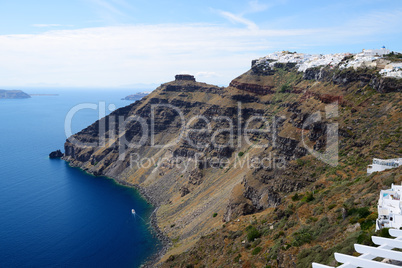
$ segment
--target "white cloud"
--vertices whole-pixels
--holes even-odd
[[[220,11],[219,14],[233,23],[240,23],[246,25],[248,29],[253,30],[257,30],[258,28],[258,27],[255,23],[250,20],[246,19],[242,16],[240,15],[236,15],[226,11]]]
[[[363,44],[366,40],[375,38],[384,32],[385,27],[388,32],[400,34],[401,16],[393,12],[380,26],[363,28],[364,18],[354,20],[337,27],[304,29],[263,29],[255,28],[253,23],[240,20],[235,16],[231,18],[248,26],[248,28],[240,28],[207,24],[170,24],[109,27],[72,30],[54,30],[39,34],[21,35],[0,35],[0,86],[20,86],[44,83],[68,86],[116,87],[122,85],[141,83],[160,83],[173,80],[175,75],[183,70],[196,76],[199,81],[217,84],[228,84],[230,80],[249,69],[251,60],[277,50],[288,49],[297,50],[301,47],[315,47],[318,53],[322,47],[357,43]],[[377,18],[378,13],[367,18]]]
[[[0,35],[0,80],[3,85],[17,85],[41,83],[62,84],[69,86],[115,86],[140,82],[147,83],[162,82],[170,80],[179,71],[185,69],[194,74],[202,70],[220,73],[224,78],[220,80],[210,80],[210,82],[219,83],[238,73],[239,62],[247,66],[250,59],[258,55],[255,50],[261,48],[261,43],[258,47],[251,44],[247,36],[235,29],[228,31],[220,26],[210,25],[141,25],[137,26],[113,27],[50,31],[42,34],[30,35]],[[244,55],[232,56],[240,52]]]
[[[248,29],[253,30],[258,30],[259,28],[256,23],[244,17],[246,14],[250,14],[262,12],[272,7],[280,4],[284,4],[287,0],[272,0],[269,4],[265,3],[260,3],[259,0],[252,0],[248,2],[247,6],[243,11],[243,12],[239,14],[235,14],[227,11],[217,11],[219,15],[225,18],[231,22],[235,24],[239,23],[245,25]]]
[[[207,79],[220,77],[220,75],[218,73],[214,72],[204,71],[200,71],[195,74],[195,77],[198,79]]]
[[[356,18],[348,22],[349,26],[353,27],[359,30],[358,34],[359,33],[365,33],[374,31],[378,31],[384,33],[392,32],[397,29],[399,30],[402,23],[402,9],[398,9],[391,12],[378,11],[370,13],[365,16]]]

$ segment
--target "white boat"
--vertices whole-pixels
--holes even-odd
[[[135,214],[135,210],[133,209],[131,210],[132,214]]]

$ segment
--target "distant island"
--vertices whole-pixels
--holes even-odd
[[[30,98],[32,97],[28,94],[20,90],[6,90],[0,89],[0,99],[21,99]]]
[[[152,92],[141,92],[137,93],[134,93],[136,94],[129,95],[124,98],[121,99],[124,100],[138,100],[150,94]]]
[[[30,94],[31,98],[33,96],[59,96],[59,94]]]

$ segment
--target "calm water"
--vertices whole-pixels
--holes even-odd
[[[133,92],[127,91],[56,91],[61,95],[54,97],[44,96],[21,100],[0,100],[0,267],[137,267],[148,257],[156,251],[158,242],[152,235],[152,231],[147,220],[152,212],[152,207],[143,200],[135,190],[120,186],[109,179],[90,176],[77,169],[69,167],[63,160],[49,160],[48,153],[56,149],[62,149],[65,140],[64,127],[65,116],[72,107],[81,103],[98,103],[106,100],[106,110],[111,103],[120,108],[131,103],[119,99]],[[86,109],[77,113],[73,119],[73,132],[80,130],[98,119],[98,111]],[[49,91],[25,90],[29,93],[45,93]],[[131,214],[132,207],[144,220]]]

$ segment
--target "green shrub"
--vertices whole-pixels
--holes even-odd
[[[313,193],[311,192],[307,192],[306,194],[302,199],[303,202],[308,202],[306,203],[313,201],[315,199]]]
[[[261,247],[257,247],[253,249],[252,254],[253,255],[257,255],[260,251],[261,253],[262,248]]]
[[[253,226],[247,231],[247,237],[248,241],[253,241],[257,238],[261,237],[261,233]]]
[[[391,234],[390,236],[388,229],[389,231],[389,228],[383,228],[379,230],[378,233],[379,236],[387,238],[391,238]]]
[[[306,223],[308,223],[317,222],[318,220],[318,218],[310,216],[306,221]]]
[[[276,260],[278,256],[279,251],[283,242],[283,239],[277,239],[273,247],[271,247],[268,254],[267,255],[267,260]]]
[[[322,239],[322,237],[327,237],[329,233],[333,232],[333,230],[329,221],[328,217],[323,217],[322,219],[318,221],[313,225],[303,226],[296,231],[292,235],[294,239],[293,238],[292,246],[296,246],[297,247],[307,243],[309,243],[317,239],[317,238]]]
[[[384,185],[390,187],[391,187],[391,186],[394,182],[394,178],[395,177],[391,176],[387,178],[383,181],[383,183]]]
[[[371,242],[371,236],[366,232],[362,232],[357,238],[357,243],[360,244],[367,244]]]
[[[330,210],[336,207],[336,204],[331,204],[328,206],[328,210]]]
[[[376,223],[375,219],[374,221],[372,220],[366,220],[368,219],[365,220],[362,222],[360,224],[362,230],[369,230],[373,225],[374,227]]]
[[[294,207],[292,206],[287,207],[284,211],[284,214],[286,218],[288,218],[294,213],[293,209]]]
[[[353,208],[348,211],[349,216],[350,215],[353,215],[357,217],[356,223],[359,219],[365,218],[371,214],[369,207],[363,207],[361,208]]]
[[[296,246],[297,247],[310,242],[313,241],[313,233],[310,227],[309,227],[303,226],[305,227],[301,227],[297,232],[293,233],[294,239],[292,246]]]
[[[358,217],[354,216],[355,217],[351,217],[349,220],[349,223],[352,224],[356,224],[358,221]]]
[[[323,206],[317,206],[317,207],[313,209],[313,215],[320,215],[322,214],[324,209]]]
[[[273,238],[275,240],[282,236],[283,236],[286,234],[282,231],[280,231],[280,232],[274,235]]]
[[[292,88],[288,83],[284,83],[286,84],[281,85],[279,92],[282,93],[284,93],[291,90]]]
[[[297,256],[297,268],[311,267],[311,263],[314,262],[330,265],[334,260],[334,252],[337,252],[350,255],[355,252],[353,244],[356,243],[357,238],[361,232],[354,232],[350,236],[343,240],[338,244],[331,248],[325,250],[319,245],[314,246],[312,247],[308,247],[302,250]]]
[[[300,200],[300,195],[299,197],[298,193],[297,193],[291,197],[292,201],[296,201]]]
[[[238,156],[241,157],[244,155],[244,151],[243,153],[242,151],[238,153]]]
[[[365,219],[370,220],[376,221],[376,220],[378,217],[378,213],[376,212],[371,214]]]
[[[230,234],[229,238],[234,240],[235,239],[241,236],[243,233],[241,230],[239,230],[235,232],[231,231],[230,230]]]
[[[370,215],[365,218],[360,218],[358,221],[360,224],[362,230],[368,230],[375,226],[376,220],[378,217],[378,213],[371,213]],[[353,217],[356,218],[357,216]]]
[[[213,213],[213,217],[216,217],[218,214],[219,213]]]
[[[285,225],[285,228],[289,228],[288,229],[293,227],[293,226],[297,225],[297,222],[295,221],[287,221]]]

